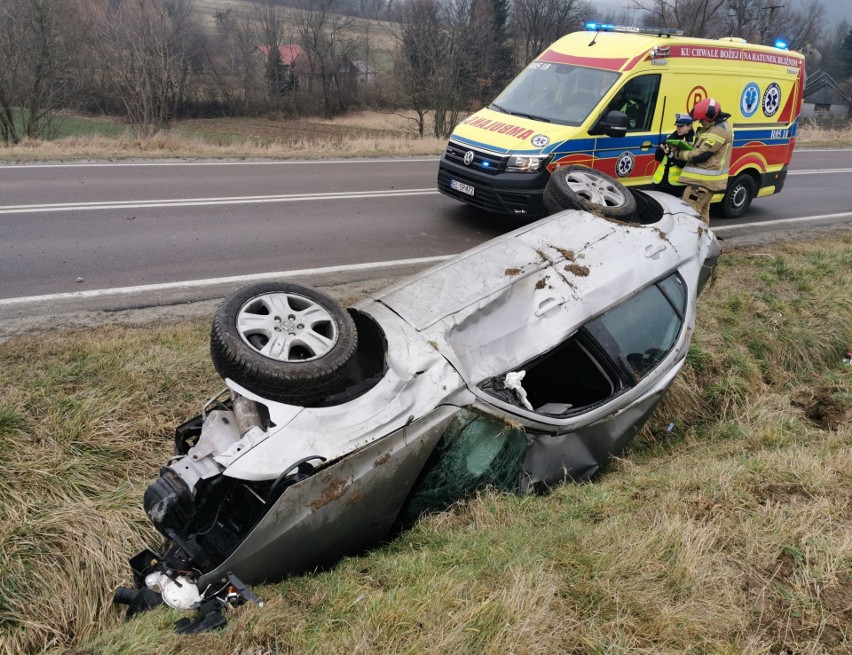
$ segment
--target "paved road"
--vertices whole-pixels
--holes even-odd
[[[274,162],[135,162],[52,165],[0,165],[0,301],[47,294],[58,294],[305,269],[342,267],[346,270],[327,272],[325,282],[370,263],[440,257],[455,254],[521,224],[516,221],[481,213],[435,192],[437,158],[415,158],[390,160]],[[733,221],[716,219],[713,227],[728,233],[778,228],[780,219],[831,215],[811,224],[852,220],[852,150],[797,151],[784,191],[779,195],[757,200],[747,216]]]

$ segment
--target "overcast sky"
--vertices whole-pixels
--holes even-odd
[[[830,26],[839,22],[845,18],[852,26],[852,2],[849,0],[820,0],[825,9],[825,13]],[[631,12],[633,6],[631,0],[600,0],[592,5],[597,8],[603,13],[624,11],[626,7]],[[788,4],[800,7],[804,6],[806,3],[799,0],[773,0],[773,4]]]

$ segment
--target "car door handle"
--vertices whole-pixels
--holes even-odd
[[[660,253],[666,249],[666,246],[662,244],[648,244],[645,249],[645,257],[653,259],[658,259]]]
[[[653,145],[650,141],[646,141],[641,144],[640,148],[644,151],[648,150],[653,147]]]
[[[549,318],[557,314],[563,302],[560,298],[549,297],[540,302],[538,308],[535,313],[537,317],[542,317]]]

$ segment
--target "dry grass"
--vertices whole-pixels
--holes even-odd
[[[0,652],[18,655],[42,650],[139,655],[206,652],[212,655],[294,653],[620,653],[629,654],[742,653],[752,655],[852,653],[852,371],[840,359],[852,342],[852,232],[824,240],[724,253],[716,277],[701,299],[696,336],[684,371],[631,450],[593,484],[560,486],[547,496],[525,498],[487,493],[424,521],[388,546],[325,571],[257,588],[267,606],[239,608],[223,632],[180,639],[170,629],[180,613],[159,609],[125,624],[109,602],[112,588],[130,576],[124,560],[152,538],[140,506],[142,492],[170,451],[170,431],[220,387],[208,359],[206,322],[94,329],[16,338],[0,346]]]
[[[293,120],[254,118],[195,119],[180,121],[171,129],[149,138],[136,138],[129,130],[109,136],[99,135],[72,136],[51,141],[32,140],[13,147],[0,148],[0,161],[33,161],[84,159],[168,158],[177,157],[216,158],[294,158],[440,155],[446,147],[446,140],[428,136],[419,139],[413,112],[385,112],[361,111],[330,120],[316,119]],[[796,144],[800,147],[852,146],[852,126],[839,130],[830,130],[810,125],[802,125]]]
[[[396,114],[357,114],[343,119],[328,121],[289,121],[265,119],[198,119],[183,121],[169,131],[159,133],[149,138],[136,138],[128,130],[115,136],[94,135],[70,137],[51,141],[29,140],[15,146],[0,148],[0,161],[151,158],[194,157],[201,158],[320,158],[433,155],[443,151],[447,141],[431,137],[419,138],[410,121]],[[384,119],[386,127],[378,127]]]
[[[800,125],[797,138],[797,145],[801,146],[816,147],[848,147],[852,146],[852,123],[847,124],[846,128],[830,128],[822,127],[812,122],[805,121]]]

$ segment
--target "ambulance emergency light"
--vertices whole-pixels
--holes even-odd
[[[782,39],[777,39],[774,43],[774,47],[784,50],[788,50],[788,43]]]
[[[644,28],[629,26],[625,26],[592,22],[588,22],[584,24],[587,31],[604,32],[616,32],[640,34],[650,34],[664,36],[683,36],[683,30],[671,28]]]

